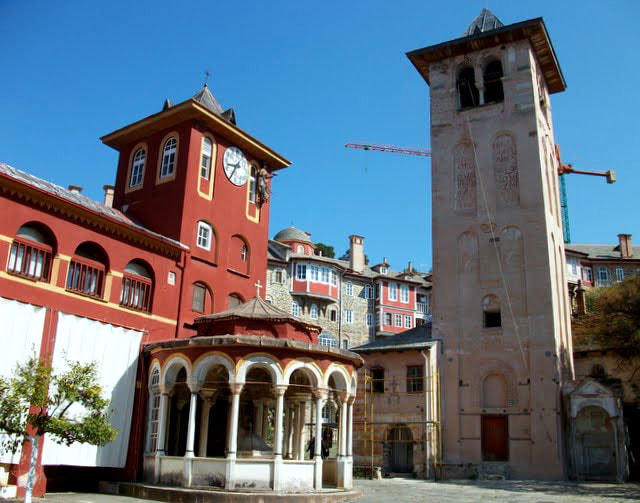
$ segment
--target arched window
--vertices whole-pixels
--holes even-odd
[[[201,152],[200,173],[201,177],[207,180],[210,178],[211,172],[212,150],[212,143],[211,139],[207,137],[203,137],[202,144]]]
[[[192,285],[192,311],[200,313],[208,313],[212,312],[212,297],[209,288],[203,282],[197,282]]]
[[[317,320],[318,318],[318,307],[316,304],[312,304],[311,306],[310,313],[310,318],[313,320]]]
[[[211,225],[203,221],[199,221],[197,228],[197,246],[206,250],[211,250],[211,245],[213,233]]]
[[[146,153],[144,148],[139,148],[135,153],[132,161],[130,181],[128,186],[133,187],[141,185],[143,181],[144,167],[145,165]]]
[[[251,251],[247,243],[244,238],[238,235],[231,236],[229,243],[229,268],[234,271],[244,274],[249,274],[250,270],[251,255]]]
[[[163,149],[161,167],[160,174],[159,178],[164,178],[169,177],[174,175],[175,169],[177,146],[177,139],[174,137],[170,137],[164,144]]]
[[[152,294],[153,278],[149,267],[141,261],[136,259],[128,263],[124,270],[120,299],[120,305],[145,312],[150,312]]]
[[[244,244],[241,249],[241,259],[244,263],[245,262],[248,260],[248,249],[246,245],[247,244]]]
[[[249,201],[255,204],[256,200],[257,176],[257,169],[255,165],[251,164],[250,168],[249,185]]]
[[[52,235],[48,229],[41,225],[35,222],[26,224],[19,228],[10,249],[7,269],[10,273],[36,280],[49,282],[52,259],[54,254],[53,239]]]
[[[291,310],[292,317],[293,316],[299,316],[300,312],[300,308],[298,302],[294,300],[292,303]]]
[[[275,269],[272,274],[272,283],[283,284],[285,284],[286,280],[286,272],[282,269]]]
[[[482,386],[482,406],[486,408],[503,408],[507,406],[507,387],[505,379],[502,374],[496,373],[491,373],[484,378]]]
[[[484,103],[489,103],[500,102],[504,100],[504,96],[502,80],[503,74],[502,65],[499,60],[492,61],[486,66],[483,77],[484,83]]]
[[[464,108],[476,106],[479,104],[479,92],[476,86],[474,69],[471,67],[465,67],[458,73],[457,86],[459,97],[460,108]]]
[[[149,400],[148,429],[147,452],[151,453],[156,452],[157,448],[159,419],[160,401],[159,383],[160,379],[159,370],[156,366],[152,372],[149,381]]]
[[[297,253],[304,254],[304,247],[302,245],[298,245],[297,248]]]
[[[106,253],[96,243],[86,242],[78,246],[69,265],[66,285],[66,289],[78,293],[98,298],[102,298],[104,285],[104,279],[108,266],[108,261]]]
[[[230,294],[228,297],[228,308],[230,309],[238,306],[243,303],[244,303],[244,300],[237,294]]]
[[[319,334],[318,339],[318,344],[333,347],[337,347],[337,341],[335,337],[332,333],[327,331],[324,331]]]
[[[501,311],[499,299],[494,295],[486,295],[482,301],[483,317],[483,326],[486,328],[494,328],[501,327]]]

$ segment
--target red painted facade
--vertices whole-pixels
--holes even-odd
[[[228,308],[230,297],[243,301],[255,296],[257,281],[264,286],[266,278],[269,202],[249,198],[249,180],[241,186],[232,185],[222,167],[224,152],[232,145],[241,148],[257,174],[261,168],[269,173],[288,166],[289,162],[218,115],[192,99],[105,136],[102,141],[120,152],[112,207],[117,211],[61,196],[47,182],[31,184],[27,176],[16,176],[8,170],[0,172],[0,205],[3,217],[0,221],[0,296],[47,308],[40,355],[49,356],[54,351],[57,313],[63,312],[143,332],[142,344],[196,335],[191,324],[196,317]],[[49,237],[50,263],[48,273],[40,280],[25,277],[20,271],[10,271],[10,253],[19,228],[32,222]],[[114,478],[135,479],[140,466],[146,394],[140,391],[146,379],[146,365],[141,356],[139,361],[134,412],[126,467]],[[73,263],[91,264],[91,260],[76,256],[77,248],[84,243],[102,251],[104,262],[92,264],[101,272],[100,287],[88,295],[74,292],[67,281]],[[132,260],[144,265],[152,278],[143,283],[150,286],[148,304],[141,310],[121,305],[123,284],[130,275],[124,270]],[[164,142],[170,134],[177,138],[177,152],[173,179],[158,183],[158,173]],[[211,139],[214,146],[209,180],[199,176],[203,135]],[[130,187],[133,156],[142,147],[146,152],[141,184]],[[197,246],[199,221],[206,222],[213,230],[210,251]],[[207,287],[203,311],[193,310],[195,283]],[[28,445],[23,451],[20,465],[12,468],[12,482],[27,471],[29,450]],[[34,495],[44,494],[46,479],[41,475]],[[265,186],[270,187],[270,177],[264,177]],[[38,244],[19,238],[29,246]]]

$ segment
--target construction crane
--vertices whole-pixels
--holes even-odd
[[[578,174],[605,177],[608,184],[613,184],[616,180],[616,174],[614,170],[609,170],[605,172],[594,172],[577,170],[573,168],[571,164],[563,164],[560,157],[559,147],[556,144],[555,149],[556,158],[558,163],[558,173],[560,181],[560,201],[564,239],[564,243],[571,243],[569,218],[568,201],[564,175],[569,174]],[[345,148],[353,148],[363,150],[369,150],[399,154],[427,157],[431,157],[431,150],[426,148],[401,147],[401,146],[382,144],[370,144],[355,142],[345,144]]]
[[[369,150],[416,156],[431,157],[431,149],[422,148],[402,147],[394,145],[376,144],[354,143],[348,143],[344,146],[347,148],[353,148],[363,150]]]
[[[612,184],[616,182],[616,174],[614,170],[609,170],[605,172],[599,172],[583,171],[574,169],[571,164],[563,164],[560,157],[559,147],[556,144],[555,148],[555,152],[558,165],[558,173],[560,181],[560,201],[564,238],[565,245],[571,242],[568,205],[568,201],[566,188],[566,184],[564,175],[571,174],[579,174],[593,176],[605,177],[608,184]]]

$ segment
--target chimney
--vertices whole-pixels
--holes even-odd
[[[618,234],[619,241],[619,245],[621,256],[621,258],[633,258],[632,239],[632,234]]]
[[[413,270],[412,263],[410,260],[408,263],[408,266],[407,270],[409,274],[413,274]]]
[[[104,194],[104,205],[109,207],[113,207],[114,193],[114,186],[110,185],[105,185],[103,186]]]
[[[321,257],[323,256],[323,254],[322,250],[317,250],[318,253],[316,254]]]
[[[69,191],[77,193],[81,193],[83,189],[82,187],[73,185],[69,185],[68,188]]]
[[[350,250],[349,255],[350,263],[350,267],[353,271],[358,272],[362,272],[364,268],[365,264],[365,256],[364,252],[363,243],[364,237],[353,235],[349,236],[350,244]]]

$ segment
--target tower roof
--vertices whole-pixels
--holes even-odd
[[[487,8],[483,8],[481,12],[467,28],[463,34],[463,36],[468,36],[483,32],[488,31],[504,26],[504,24]]]
[[[225,112],[223,109],[215,98],[210,91],[207,84],[205,83],[203,88],[193,96],[193,99],[201,104],[211,111],[217,114],[221,115]]]

